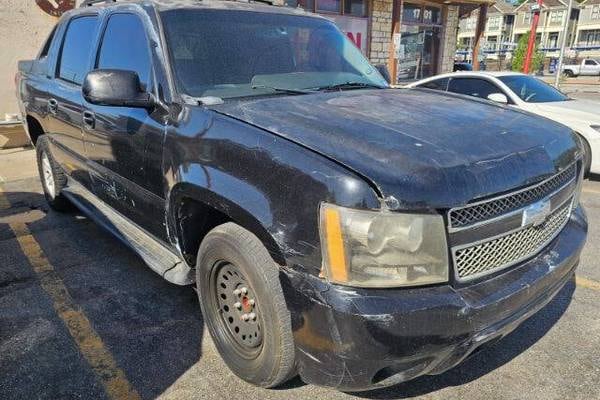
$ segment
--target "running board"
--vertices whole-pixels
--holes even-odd
[[[73,179],[69,178],[67,187],[60,191],[85,214],[96,223],[106,229],[138,254],[151,269],[173,284],[182,285],[188,285],[194,283],[195,275],[193,271],[182,258],[128,219],[113,209],[84,187]]]

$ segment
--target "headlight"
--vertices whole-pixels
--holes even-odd
[[[344,285],[362,287],[395,287],[434,284],[448,281],[449,270],[446,238],[443,220],[440,215],[426,214],[410,214],[356,210],[323,203],[320,212],[320,229],[323,258],[323,271],[329,281]]]

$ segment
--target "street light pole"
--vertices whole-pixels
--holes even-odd
[[[557,89],[559,88],[559,84],[560,76],[562,72],[562,68],[565,49],[567,41],[566,41],[568,33],[568,28],[573,5],[573,0],[569,0],[569,4],[567,14],[565,20],[563,24],[563,32],[559,57],[556,69],[555,84],[554,84]]]
[[[529,39],[527,51],[524,63],[523,72],[526,74],[528,74],[530,70],[532,57],[535,46],[536,37],[536,33],[539,20],[540,13],[543,2],[543,0],[537,0],[537,4],[531,6],[531,9],[534,13],[532,21]]]

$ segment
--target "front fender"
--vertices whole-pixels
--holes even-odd
[[[174,211],[183,198],[190,196],[219,211],[257,235],[280,263],[318,275],[321,265],[321,254],[318,221],[318,213],[321,202],[329,202],[348,207],[367,209],[379,209],[380,200],[369,184],[356,174],[332,160],[288,140],[261,129],[199,107],[190,107],[182,113],[182,118],[175,127],[169,129],[165,145],[165,170],[166,180],[169,184],[169,226],[174,228],[176,215]]]

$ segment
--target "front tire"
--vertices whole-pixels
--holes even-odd
[[[199,250],[196,269],[197,285],[201,308],[206,325],[221,356],[230,369],[240,378],[255,385],[267,388],[278,386],[295,375],[295,350],[291,327],[291,318],[285,302],[279,279],[279,268],[256,236],[247,230],[233,223],[226,223],[215,228],[206,235]]]
[[[71,210],[72,206],[68,199],[61,193],[67,184],[67,178],[62,169],[54,159],[51,154],[49,148],[49,141],[47,136],[42,135],[36,142],[36,147],[38,170],[40,177],[44,194],[47,201],[51,208],[57,211],[62,212]]]

